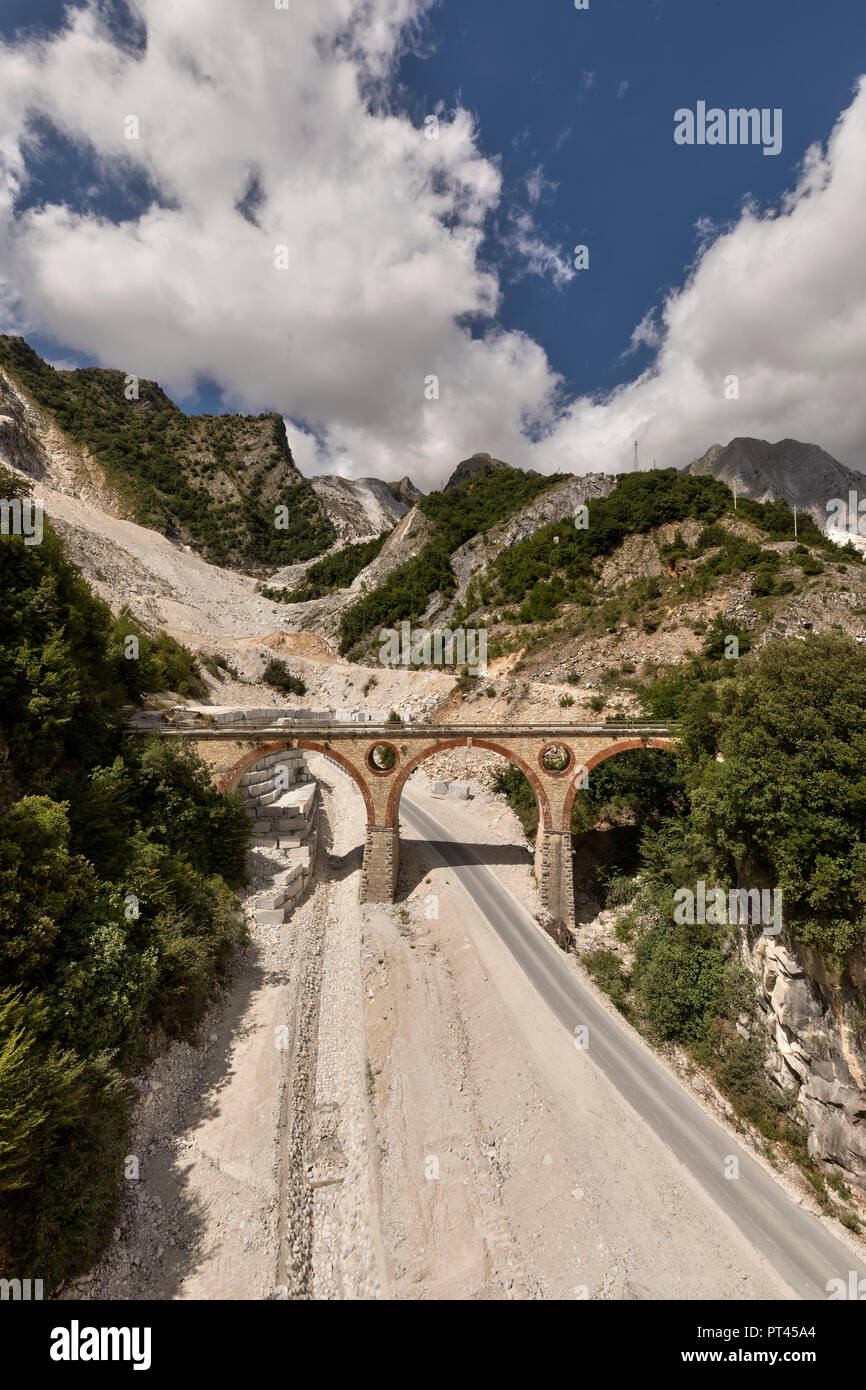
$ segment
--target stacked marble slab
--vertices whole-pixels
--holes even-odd
[[[257,895],[254,916],[259,926],[281,925],[308,884],[314,864],[316,843],[315,819],[318,796],[317,782],[309,774],[303,754],[297,750],[283,750],[265,755],[243,776],[238,789],[252,820],[251,848],[282,851],[286,868],[277,872],[268,888]]]
[[[238,790],[251,817],[253,826],[252,847],[289,849],[298,847],[311,828],[316,807],[317,784],[309,775],[303,754],[298,750],[283,750],[264,755],[242,778]]]
[[[352,709],[348,710],[276,707],[242,707],[190,705],[172,707],[167,716],[168,722],[179,727],[211,726],[220,727],[250,726],[255,727],[271,727],[290,726],[297,723],[316,724],[345,723],[385,723],[388,716],[388,710]],[[161,717],[157,712],[154,723]]]
[[[253,915],[257,925],[263,927],[283,925],[305,890],[311,877],[314,843],[287,852],[289,867],[274,875],[271,886],[257,895]]]

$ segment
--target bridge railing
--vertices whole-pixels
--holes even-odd
[[[402,721],[376,723],[342,720],[298,720],[274,710],[249,712],[269,716],[255,719],[241,717],[244,712],[217,708],[213,710],[174,710],[166,714],[158,712],[139,712],[128,721],[131,731],[185,737],[192,735],[198,738],[291,737],[331,738],[335,736],[392,739],[399,737],[422,738],[490,738],[537,736],[564,740],[598,735],[675,738],[679,727],[677,723],[626,719],[613,722],[589,721],[574,723],[547,721],[536,723],[465,723],[443,724]]]

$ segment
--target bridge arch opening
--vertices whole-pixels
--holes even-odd
[[[264,758],[267,754],[295,749],[320,754],[336,763],[352,778],[362,795],[368,822],[372,822],[375,817],[373,801],[367,784],[354,764],[340,752],[320,741],[304,739],[293,739],[260,745],[241,756],[221,778],[218,784],[219,791],[232,791],[236,789],[243,775]]]
[[[622,740],[590,758],[579,774],[571,779],[563,811],[563,825],[571,852],[575,923],[579,925],[593,921],[601,911],[626,904],[634,893],[631,884],[642,866],[641,843],[646,827],[660,826],[664,818],[684,811],[688,799],[671,743],[665,740]]]
[[[567,832],[570,828],[572,810],[577,793],[585,787],[593,770],[611,758],[624,753],[660,750],[672,754],[676,753],[673,743],[670,739],[647,739],[632,738],[620,740],[592,755],[581,766],[574,769],[563,804],[561,829]]]
[[[390,789],[386,812],[386,824],[396,828],[399,822],[399,809],[402,792],[407,780],[425,763],[438,754],[456,749],[479,749],[494,753],[519,769],[529,781],[536,799],[539,826],[551,831],[554,827],[553,816],[546,791],[535,769],[511,749],[492,741],[473,738],[465,737],[441,740],[405,760],[395,776]]]
[[[448,792],[443,796],[431,796],[434,782],[475,784],[476,793],[496,768],[516,770],[531,788],[530,806],[538,813],[533,818],[539,828],[534,850],[536,871],[540,882],[541,855],[544,827],[551,828],[555,818],[548,795],[531,763],[512,749],[493,740],[463,737],[438,740],[404,761],[392,783],[386,817],[393,831],[405,869],[403,889],[411,893],[430,874],[431,862],[424,846],[429,845],[450,865],[482,863],[491,868],[527,863],[527,851],[534,852],[522,838],[516,841],[492,831],[485,833],[488,817],[471,814],[472,800],[454,797]],[[438,755],[456,753],[445,768],[437,765]],[[412,807],[403,809],[407,783],[412,792]],[[481,777],[478,762],[470,757],[477,753],[483,754],[484,773]]]

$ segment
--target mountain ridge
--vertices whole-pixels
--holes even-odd
[[[714,444],[699,458],[692,461],[684,471],[694,476],[712,476],[758,502],[784,500],[801,511],[807,511],[821,528],[825,528],[828,520],[828,505],[833,498],[847,502],[849,491],[866,488],[866,476],[842,464],[819,445],[787,438],[774,443],[749,436],[737,436],[726,445]]]

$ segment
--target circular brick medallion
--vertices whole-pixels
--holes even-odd
[[[563,743],[553,742],[546,745],[538,755],[538,765],[547,776],[565,776],[573,765],[574,757],[570,748]]]

